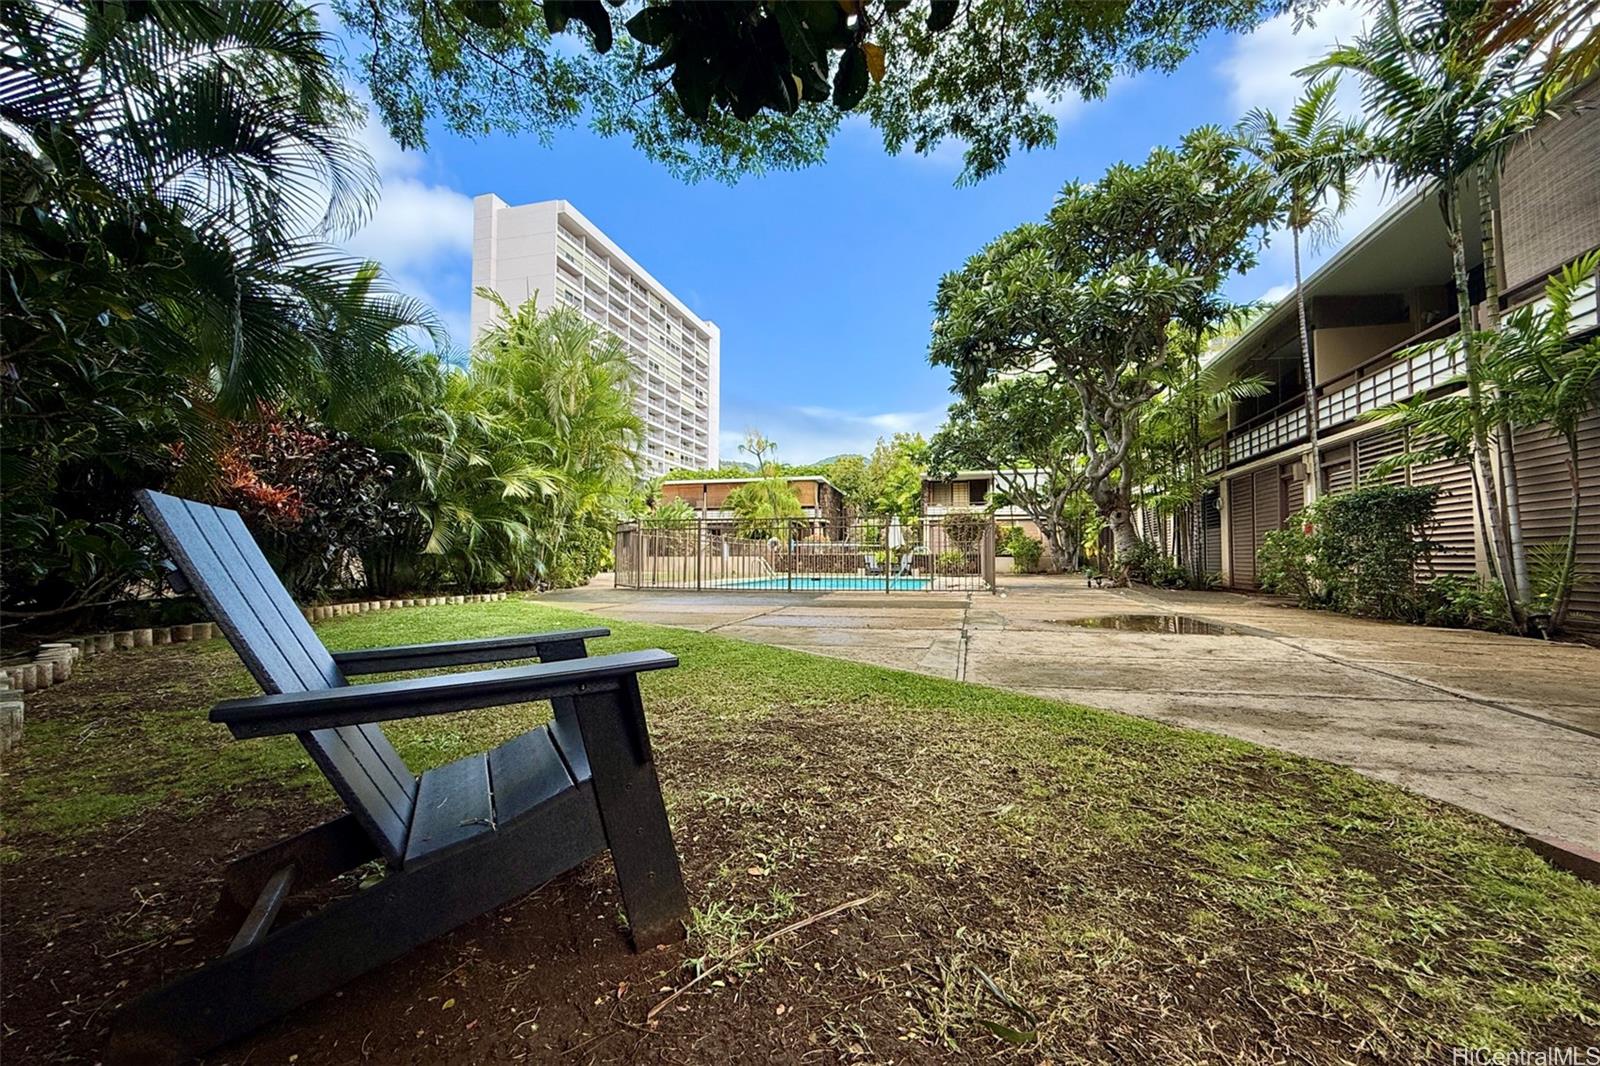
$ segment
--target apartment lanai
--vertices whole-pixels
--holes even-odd
[[[1371,420],[1370,413],[1398,400],[1460,387],[1449,383],[1460,371],[1459,355],[1445,346],[1424,359],[1397,358],[1410,345],[1456,333],[1456,302],[1444,226],[1435,195],[1423,190],[1405,198],[1307,279],[1320,455],[1311,457],[1295,299],[1284,299],[1218,355],[1217,365],[1237,375],[1258,375],[1267,383],[1266,395],[1234,405],[1225,435],[1207,450],[1207,469],[1220,475],[1221,569],[1225,584],[1249,588],[1258,585],[1257,554],[1264,536],[1315,496],[1374,482],[1379,462],[1406,449],[1402,429]],[[1547,276],[1600,243],[1600,123],[1591,109],[1542,127],[1511,153],[1497,193],[1494,226],[1501,260],[1498,275],[1502,309],[1539,299]],[[1433,538],[1444,545],[1431,562],[1436,572],[1483,573],[1485,565],[1472,481],[1463,463],[1436,463],[1392,471],[1384,478],[1392,483],[1438,484],[1441,492]],[[1564,446],[1539,426],[1517,434],[1514,458],[1527,540],[1534,542],[1565,536],[1570,493]],[[1584,426],[1582,474],[1587,502],[1580,527],[1580,564],[1589,576],[1573,606],[1600,616],[1600,416],[1591,415]],[[1481,322],[1486,291],[1478,235],[1475,187],[1465,189],[1472,300]],[[1593,281],[1579,305],[1575,333],[1597,327]],[[1579,95],[1600,103],[1599,83],[1590,83]]]

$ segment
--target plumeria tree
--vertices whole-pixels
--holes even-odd
[[[793,0],[655,0],[640,5],[597,0],[475,0],[471,2],[334,0],[333,7],[362,49],[358,69],[391,133],[404,147],[422,147],[431,120],[465,136],[527,131],[547,142],[555,131],[585,120],[600,135],[623,137],[679,175],[732,180],[745,173],[802,167],[819,162],[847,113],[860,114],[880,131],[887,151],[929,153],[949,139],[964,145],[963,181],[980,179],[1001,169],[1012,151],[1053,145],[1058,132],[1053,103],[1101,97],[1117,74],[1146,69],[1173,70],[1210,32],[1245,32],[1289,6],[1287,0],[1165,0],[1161,3],[1087,3],[1077,0],[845,0],[804,3]]]
[[[1173,328],[1198,332],[1225,316],[1228,306],[1219,293],[1225,278],[1252,265],[1276,205],[1267,174],[1245,160],[1235,139],[1209,126],[1188,134],[1177,149],[1157,148],[1141,165],[1117,164],[1098,183],[1066,185],[1046,222],[1026,224],[1000,237],[939,283],[930,353],[931,362],[950,367],[958,390],[969,398],[999,376],[1033,372],[1075,395],[1085,459],[1084,479],[1100,516],[1111,529],[1118,556],[1132,552],[1139,539],[1132,520],[1135,463],[1144,410],[1180,356]]]
[[[1075,506],[1085,496],[1087,463],[1076,396],[1043,376],[1030,374],[988,383],[950,407],[944,424],[930,441],[928,460],[931,475],[947,478],[964,469],[994,470],[996,487],[1005,502],[1025,510],[1037,526],[1058,565],[1071,567],[1077,562],[1081,509]]]

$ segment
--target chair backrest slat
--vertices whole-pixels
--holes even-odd
[[[171,556],[264,691],[271,693],[315,691],[347,684],[333,659],[300,612],[236,512],[153,492],[142,492],[139,500]],[[319,730],[301,734],[302,743],[386,857],[396,863],[402,858],[416,793],[416,780],[377,724]]]
[[[307,689],[321,686],[338,687],[346,683],[332,656],[322,644],[266,559],[237,512],[208,507],[211,516],[218,520],[228,545],[235,554],[242,571],[235,576],[247,598],[254,600],[258,590],[269,630],[286,658],[295,663],[297,671],[308,667],[315,672],[315,679],[307,682]]]

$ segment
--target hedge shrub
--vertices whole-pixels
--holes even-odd
[[[1328,607],[1349,614],[1419,622],[1426,613],[1425,583],[1418,580],[1419,565],[1440,545],[1428,539],[1438,487],[1375,485],[1321,498],[1291,518],[1287,528],[1268,533],[1258,557],[1262,585],[1270,590],[1295,597],[1303,607]]]

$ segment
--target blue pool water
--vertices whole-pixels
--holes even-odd
[[[803,576],[798,575],[793,578],[792,587],[793,591],[885,591],[887,579],[860,576],[834,575]],[[788,577],[771,577],[728,582],[716,587],[743,589],[789,590],[791,585]],[[887,586],[890,590],[927,590],[931,584],[930,579],[913,577],[890,577]]]

